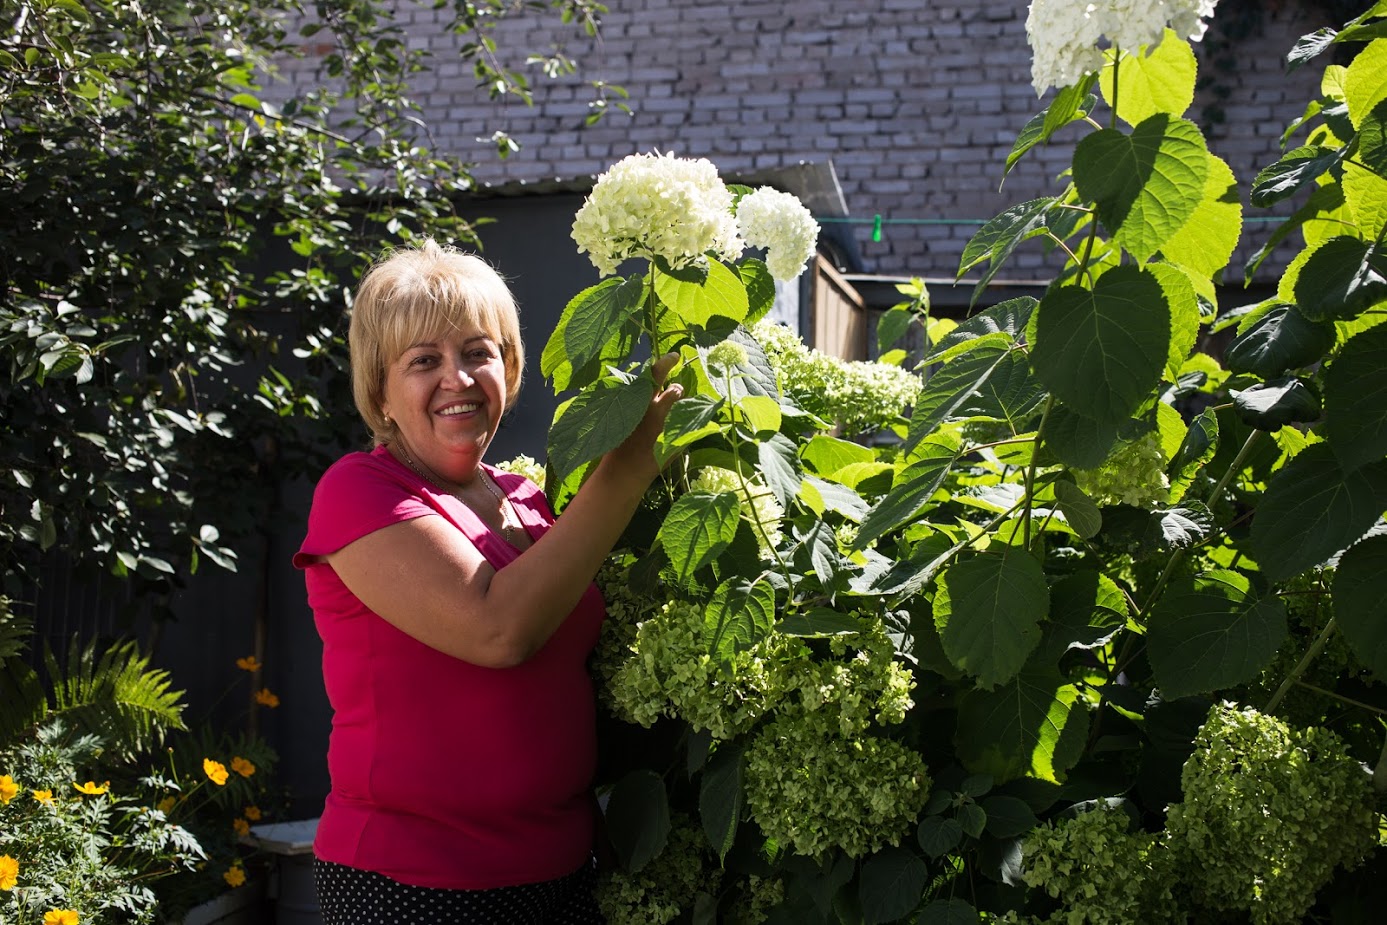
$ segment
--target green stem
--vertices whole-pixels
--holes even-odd
[[[1034,480],[1042,437],[1046,423],[1054,405],[1054,397],[1052,393],[1047,398],[1042,417],[1034,437],[1034,447],[1026,475],[1024,496],[1025,506],[1023,514],[1023,541],[1026,549],[1030,550],[1031,534],[1031,518],[1033,503],[1033,492]]]
[[[1283,681],[1271,698],[1262,712],[1269,714],[1274,712],[1292,685],[1297,682],[1312,661],[1323,651],[1336,627],[1336,621],[1332,616],[1305,654],[1287,677]]]
[[[656,271],[653,259],[649,263],[649,277],[648,282],[649,286],[648,309],[650,326],[649,333],[651,344],[651,358],[652,362],[661,356],[658,327],[659,322],[657,310],[657,300],[655,292]]]
[[[1354,707],[1364,709],[1376,714],[1387,716],[1387,711],[1369,704],[1337,693],[1298,679],[1293,683],[1298,686],[1332,699]]]
[[[740,439],[736,420],[737,406],[731,399],[732,393],[732,377],[730,370],[726,372],[726,392],[729,401],[728,410],[731,422],[730,439],[733,445],[733,457],[736,474],[754,526],[762,541],[774,557],[789,585],[793,587],[793,580],[787,564],[779,552],[771,542],[765,526],[762,522],[748,483],[742,472],[742,463],[740,451]]]

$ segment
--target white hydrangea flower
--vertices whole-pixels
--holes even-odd
[[[736,219],[742,235],[751,246],[767,248],[767,267],[774,278],[784,281],[792,280],[802,272],[805,264],[814,254],[820,227],[796,196],[767,187],[762,187],[743,197],[737,204]]]
[[[519,454],[513,458],[496,464],[496,468],[501,471],[522,476],[528,479],[542,489],[545,487],[546,472],[545,467],[537,462],[534,458],[524,454]]]
[[[750,496],[750,505],[742,489],[742,480],[734,471],[714,466],[702,468],[691,484],[692,489],[716,492],[730,492],[736,494],[740,502],[742,516],[752,527],[764,555],[769,555],[772,548],[777,547],[782,537],[781,522],[785,512],[773,494],[756,477],[747,481],[747,489]]]
[[[613,275],[621,262],[631,257],[660,257],[676,268],[696,263],[708,252],[733,260],[745,249],[732,214],[733,196],[718,176],[716,167],[707,159],[686,159],[668,155],[635,154],[622,159],[601,176],[574,219],[572,234],[580,253],[586,253],[603,276]]]
[[[1100,0],[1093,2],[1078,0],[1032,0],[1025,28],[1033,51],[1032,78],[1038,96],[1050,87],[1067,87],[1077,82],[1086,73],[1099,70],[1103,63],[1102,47],[1117,47],[1133,51],[1144,45],[1158,44],[1167,25],[1178,34],[1193,41],[1201,40],[1207,27],[1204,20],[1212,15],[1219,0]]]

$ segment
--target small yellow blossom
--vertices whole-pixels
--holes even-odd
[[[247,778],[253,775],[256,771],[255,765],[250,761],[239,756],[235,756],[231,762],[231,769],[241,776]]]
[[[74,783],[73,787],[84,794],[93,795],[100,795],[108,792],[110,788],[110,782],[106,780],[103,784],[99,785],[90,780],[82,784]]]
[[[255,694],[255,698],[258,703],[269,708],[274,708],[278,707],[280,702],[278,697],[267,688],[263,688]]]
[[[238,668],[250,672],[259,671],[263,666],[254,655],[246,657],[236,659],[236,664]]]
[[[43,921],[43,925],[79,925],[80,920],[78,913],[74,910],[62,910],[54,909],[45,913]]]
[[[8,855],[2,855],[0,859],[0,890],[7,891],[11,890],[16,884],[19,865],[16,859]]]
[[[262,817],[262,811],[256,806],[253,805],[245,807],[244,814],[246,818],[252,821],[259,821]]]
[[[7,804],[17,795],[19,788],[10,775],[0,775],[0,804]]]
[[[234,888],[243,885],[246,880],[246,875],[244,869],[238,864],[233,866],[223,873],[223,878],[227,884]]]
[[[177,800],[175,796],[169,795],[161,800],[156,804],[156,808],[161,812],[168,814],[176,804]]]
[[[243,837],[249,835],[250,829],[249,823],[246,819],[238,818],[233,821],[233,828],[237,834]]]
[[[44,804],[51,804],[53,801],[53,795],[51,790],[43,789],[45,790],[33,790],[32,795],[35,800]]]
[[[225,786],[229,775],[226,767],[221,763],[208,758],[204,758],[203,767],[206,776],[218,786]]]

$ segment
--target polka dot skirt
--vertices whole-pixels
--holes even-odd
[[[595,872],[590,864],[564,877],[540,883],[481,890],[452,890],[405,885],[381,874],[314,859],[314,876],[323,925],[604,925],[605,921],[594,899]]]

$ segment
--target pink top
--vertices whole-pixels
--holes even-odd
[[[322,674],[334,715],[328,754],[331,789],[316,833],[315,852],[323,860],[381,873],[411,886],[460,889],[485,889],[554,879],[579,869],[592,851],[594,805],[590,791],[596,761],[594,696],[585,663],[596,642],[606,609],[595,584],[538,654],[516,668],[484,668],[434,650],[383,620],[348,590],[331,567],[319,559],[380,528],[420,516],[441,515],[460,530],[497,570],[521,554],[453,496],[440,493],[381,448],[345,455],[324,474],[315,491],[306,539],[292,561],[305,572],[308,597],[324,646]],[[532,539],[538,540],[555,521],[541,491],[526,479],[485,467],[506,494]]]

